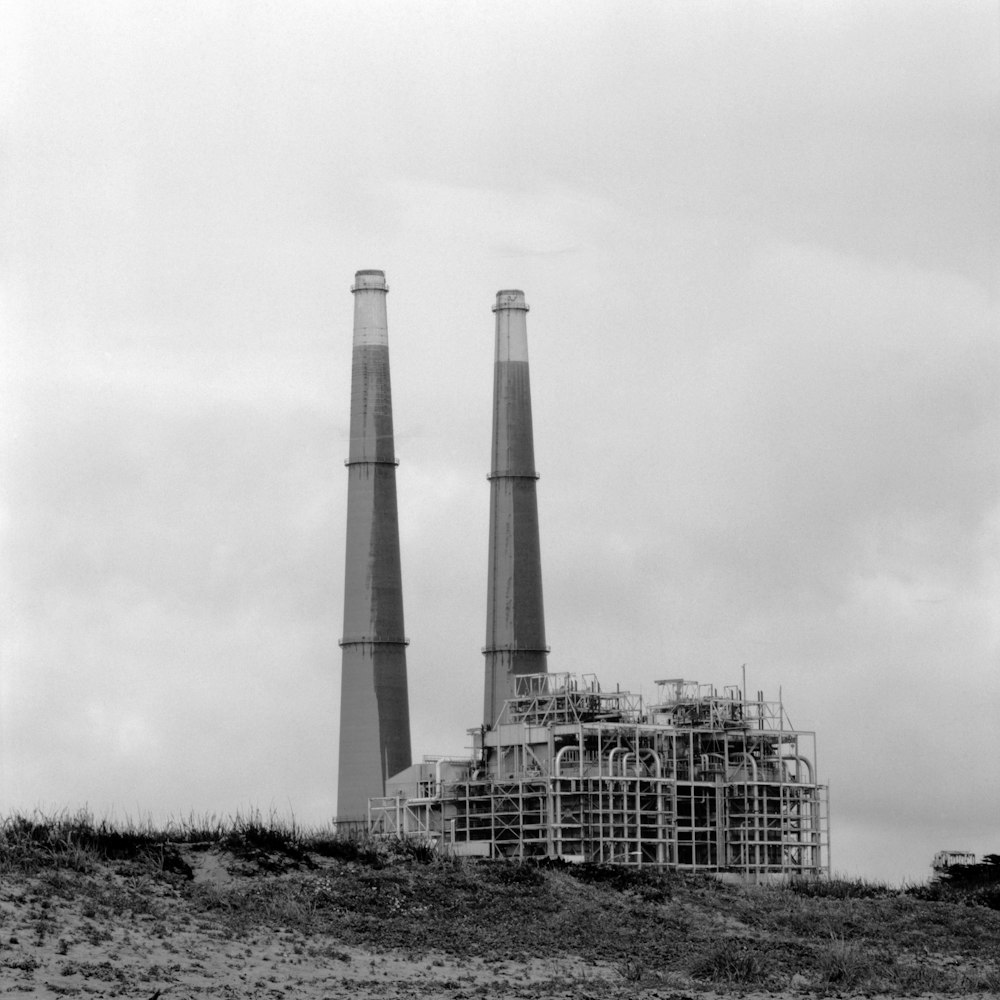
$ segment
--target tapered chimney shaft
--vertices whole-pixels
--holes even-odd
[[[514,695],[514,676],[547,671],[547,650],[545,642],[538,521],[526,325],[527,307],[522,290],[504,290],[497,292],[494,385],[489,547],[484,719],[486,726],[494,725],[506,699]]]
[[[338,798],[338,819],[365,819],[368,798],[384,794],[385,780],[411,765],[411,753],[396,486],[386,309],[387,287],[383,271],[363,270],[355,275],[350,435],[343,637]]]

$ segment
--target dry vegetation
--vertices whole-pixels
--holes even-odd
[[[302,830],[258,817],[221,822],[189,822],[161,830],[117,827],[85,817],[9,818],[0,830],[0,996],[185,997],[620,997],[641,995],[678,999],[703,994],[986,996],[1000,992],[1000,900],[979,878],[904,890],[878,884],[841,880],[777,888],[736,887],[708,878],[603,867],[456,862],[438,857],[427,845],[353,839]]]

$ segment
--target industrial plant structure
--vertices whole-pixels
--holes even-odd
[[[545,640],[524,296],[520,290],[497,293],[490,518],[484,713],[482,725],[468,731],[473,745],[469,758],[431,757],[390,771],[384,752],[378,761],[387,780],[368,802],[368,826],[372,833],[426,838],[456,855],[489,858],[551,858],[734,874],[752,880],[829,875],[828,793],[816,776],[815,734],[791,728],[783,704],[734,686],[722,689],[681,679],[657,680],[658,696],[649,704],[630,692],[603,690],[595,675],[548,672]],[[367,721],[352,718],[346,738],[342,708],[341,781],[346,751],[360,761],[358,739]],[[380,508],[366,517],[349,509],[349,581],[352,544],[362,565],[360,543],[350,541],[352,515],[366,531]],[[390,646],[402,656],[402,606]],[[376,648],[362,641],[357,648],[362,663]],[[358,641],[345,639],[345,693],[348,689],[348,648]],[[367,691],[370,675],[354,668]],[[398,554],[393,484],[393,536]],[[385,460],[391,459],[391,418]],[[351,788],[352,808],[362,782]],[[352,406],[352,457],[354,453],[354,410]],[[340,815],[346,817],[342,787]]]
[[[372,832],[428,838],[456,855],[490,858],[544,858],[732,873],[754,880],[787,877],[817,878],[829,874],[826,788],[815,779],[815,734],[792,730],[781,703],[748,698],[737,688],[716,689],[681,679],[657,681],[658,697],[647,707],[639,696],[618,690],[604,692],[595,676],[554,673],[518,676],[515,696],[508,700],[495,726],[470,731],[475,751],[470,759],[428,758],[389,780],[386,796],[371,800],[369,822]]]
[[[384,794],[386,778],[410,766],[411,753],[400,556],[386,306],[387,285],[382,270],[360,270],[355,275],[350,430],[344,612],[339,747],[338,818],[362,820],[367,816],[368,798]]]

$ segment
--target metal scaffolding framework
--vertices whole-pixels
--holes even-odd
[[[623,691],[602,691],[595,676],[549,673],[518,676],[514,697],[507,701],[495,727],[472,730],[472,759],[428,758],[388,780],[386,796],[369,800],[369,829],[376,834],[426,837],[453,854],[491,858],[548,858],[734,874],[756,881],[790,877],[819,878],[829,875],[828,795],[815,772],[815,733],[792,730],[781,703],[749,698],[737,687],[725,687],[721,695],[712,687],[678,679],[658,681],[656,703],[644,707],[642,697]]]

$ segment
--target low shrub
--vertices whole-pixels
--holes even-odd
[[[752,941],[731,937],[724,939],[712,947],[698,959],[691,969],[691,974],[694,978],[708,982],[721,983],[737,986],[753,986],[765,984],[770,977],[767,964]]]
[[[476,866],[476,872],[482,876],[486,882],[499,885],[538,886],[544,883],[545,877],[538,867],[530,863],[513,860],[501,860],[499,861],[481,861]]]
[[[826,948],[819,949],[816,959],[816,966],[821,982],[825,986],[841,990],[854,990],[877,984],[880,977],[884,972],[886,963],[891,963],[891,959],[878,957],[866,948],[863,942],[832,936]]]
[[[797,879],[790,882],[787,887],[792,892],[798,895],[823,899],[876,899],[897,896],[900,890],[886,883],[859,878],[853,879],[834,877],[827,879]]]

